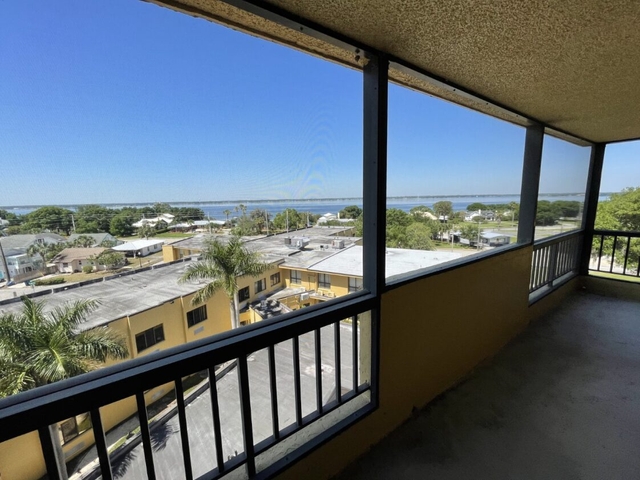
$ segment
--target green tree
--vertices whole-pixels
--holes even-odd
[[[146,224],[137,229],[137,235],[141,238],[143,238],[148,239],[149,237],[154,235],[156,231],[154,227],[150,225]]]
[[[125,213],[121,212],[112,218],[110,222],[109,231],[111,235],[124,237],[133,235],[133,229],[131,216],[130,216]]]
[[[70,210],[54,206],[45,206],[38,209],[24,216],[25,220],[22,227],[24,231],[35,232],[48,231],[61,232],[68,235],[72,228],[72,222],[71,215],[74,213]]]
[[[283,211],[278,213],[274,218],[272,223],[276,229],[281,230],[289,229],[295,229],[300,228],[306,224],[306,220],[296,209],[288,208]]]
[[[425,224],[419,223],[413,223],[406,228],[406,237],[407,247],[411,249],[428,250],[434,250],[434,245],[431,239],[432,231]]]
[[[74,215],[76,227],[75,232],[78,233],[100,233],[109,232],[111,219],[118,214],[118,211],[114,209],[110,209],[99,205],[84,205],[79,207]]]
[[[340,218],[349,219],[357,219],[362,214],[363,210],[359,206],[355,205],[351,205],[346,207],[339,212]]]
[[[477,242],[480,231],[480,227],[479,223],[466,222],[461,229],[461,237],[467,239],[471,242]]]
[[[448,201],[440,201],[435,203],[433,209],[435,213],[438,217],[444,216],[445,217],[451,217],[453,214],[453,209],[452,202]]]
[[[128,357],[128,351],[125,339],[109,328],[101,328],[79,331],[89,315],[99,306],[98,302],[91,300],[80,300],[45,312],[45,302],[37,302],[25,297],[20,313],[5,313],[0,316],[0,371],[4,372],[0,378],[0,397],[4,397],[91,371],[100,367],[108,358],[121,359]]]
[[[511,201],[508,205],[511,216],[512,223],[513,223],[518,219],[519,213],[519,204],[516,202]]]
[[[548,226],[555,225],[560,218],[560,214],[558,210],[552,205],[552,203],[546,200],[539,200],[536,212],[536,225],[541,226]]]
[[[467,206],[467,211],[471,211],[486,210],[488,209],[488,206],[482,203],[478,202],[475,202]]]
[[[610,199],[599,203],[595,223],[595,228],[601,230],[616,230],[634,232],[640,232],[640,187],[631,187],[611,195]],[[627,267],[631,267],[635,264],[636,268],[640,268],[640,239],[632,238],[629,244],[628,260]],[[626,242],[619,239],[616,245],[616,258],[623,263],[626,250]],[[613,237],[604,237],[602,249],[604,255],[610,255],[613,251]],[[600,248],[600,238],[595,238],[592,252],[596,255]]]
[[[34,257],[39,256],[42,262],[42,266],[40,267],[43,271],[46,264],[48,251],[49,251],[49,245],[45,243],[34,243],[27,248],[27,253],[30,257]]]
[[[232,212],[231,210],[227,209],[226,208],[223,212],[226,218],[226,222],[228,225],[229,221],[229,217]]]
[[[265,231],[267,227],[267,223],[270,219],[270,216],[266,210],[257,208],[252,211],[249,216],[254,226],[256,234],[260,234],[264,229]]]
[[[112,270],[124,265],[125,261],[125,256],[121,253],[109,250],[106,250],[94,258],[98,265],[105,266],[108,270]]]
[[[79,247],[84,248],[91,247],[95,244],[95,240],[93,237],[86,235],[79,235],[71,244],[75,247]]]
[[[408,246],[407,231],[406,233],[407,227],[413,223],[412,216],[402,210],[395,208],[391,208],[386,210],[386,221],[387,225],[386,230],[386,246],[394,248],[407,248]]]
[[[226,245],[215,239],[206,240],[205,245],[200,256],[200,260],[188,266],[185,273],[180,277],[180,282],[203,281],[209,282],[195,294],[191,301],[192,305],[199,305],[207,300],[220,290],[224,291],[230,301],[230,312],[232,324],[232,328],[239,328],[239,320],[238,278],[246,275],[254,277],[263,273],[268,268],[268,264],[263,261],[259,253],[248,250],[239,238],[233,236]]]
[[[247,216],[242,216],[237,220],[236,225],[232,230],[232,233],[237,236],[249,236],[259,234],[260,232],[254,220]]]

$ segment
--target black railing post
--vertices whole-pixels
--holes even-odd
[[[605,149],[605,144],[601,143],[593,146],[591,154],[583,214],[582,227],[584,231],[584,236],[580,254],[580,268],[579,273],[582,275],[588,275],[589,268],[598,202]]]

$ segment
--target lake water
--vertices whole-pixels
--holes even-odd
[[[249,212],[257,208],[267,210],[272,216],[288,208],[292,208],[302,212],[308,212],[314,214],[336,213],[350,205],[357,205],[362,207],[362,199],[337,199],[335,200],[307,200],[243,202]],[[487,204],[507,204],[511,202],[519,202],[519,195],[498,195],[496,196],[460,196],[391,198],[387,200],[387,208],[396,208],[406,211],[420,205],[431,207],[438,201],[451,201],[455,212],[466,210],[468,205],[475,202]],[[194,207],[202,209],[211,219],[222,220],[226,219],[224,210],[232,210],[231,217],[239,215],[233,210],[240,202],[219,202],[184,203],[176,202],[171,205],[182,207]],[[552,201],[563,200],[584,201],[584,195],[572,194],[552,194],[548,195],[541,195],[540,199]],[[38,206],[19,206],[15,207],[0,207],[16,214],[26,214],[38,208]],[[138,203],[140,204],[116,205],[103,205],[110,208],[121,208],[125,206],[143,207],[153,205],[149,203]],[[72,210],[77,209],[78,205],[59,205]],[[608,199],[610,194],[602,194],[598,200],[602,201]]]

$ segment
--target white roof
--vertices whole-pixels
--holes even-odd
[[[154,246],[160,244],[164,244],[164,240],[148,240],[142,239],[144,240],[138,240],[124,243],[124,244],[113,247],[112,250],[119,251],[136,251],[146,247]]]
[[[429,267],[463,257],[458,253],[438,251],[417,250],[393,248],[386,248],[386,277],[390,277]],[[363,247],[357,245],[339,251],[333,255],[312,265],[308,270],[357,277],[363,277]]]
[[[481,237],[489,239],[493,238],[506,237],[511,237],[511,235],[503,233],[493,232],[483,232],[485,233],[481,233]]]

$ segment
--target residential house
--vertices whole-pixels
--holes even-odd
[[[175,216],[166,212],[155,217],[149,218],[143,218],[131,225],[135,228],[139,228],[143,226],[149,226],[154,227],[161,221],[169,225],[174,222]]]
[[[161,252],[164,241],[162,240],[142,239],[129,242],[123,243],[112,248],[115,251],[124,253],[128,257],[144,257],[154,253]]]
[[[5,236],[0,237],[0,244],[4,253],[9,271],[9,276],[11,280],[16,282],[27,281],[42,275],[46,268],[43,262],[42,256],[38,254],[32,255],[28,255],[29,248],[33,245],[44,245],[62,243],[66,241],[64,237],[51,233],[42,233],[40,234],[24,234]],[[0,278],[4,278],[3,268],[0,265]]]
[[[84,267],[91,266],[93,270],[103,270],[107,268],[103,265],[101,265],[95,260],[98,256],[109,249],[102,247],[97,247],[81,248],[71,247],[63,250],[49,262],[55,265],[57,272],[62,273],[71,273],[82,272]]]

